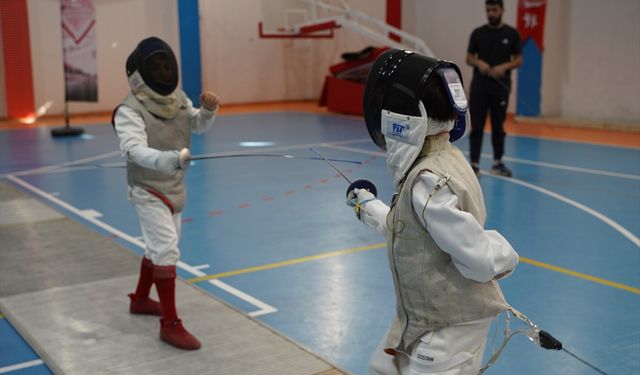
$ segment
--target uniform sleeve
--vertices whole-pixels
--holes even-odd
[[[486,282],[493,279],[497,276],[503,277],[511,272],[518,263],[518,255],[506,239],[499,232],[492,230],[484,230],[470,213],[460,210],[458,198],[446,184],[440,190],[435,190],[439,177],[429,172],[424,172],[420,176],[412,191],[412,201],[414,209],[422,224],[429,232],[434,240],[441,249],[450,255],[457,270],[466,278],[480,282]]]
[[[469,40],[468,49],[467,47],[467,52],[471,54],[475,54],[478,52],[477,39],[477,30],[474,30],[471,34]]]
[[[387,231],[386,219],[390,209],[384,202],[379,199],[375,199],[367,203],[364,207],[364,213],[360,213],[363,215],[363,222],[369,226],[377,230],[381,234],[385,235]]]
[[[521,55],[522,53],[522,45],[520,36],[519,32],[515,29],[513,29],[514,35],[514,41],[512,46],[511,55]]]
[[[147,138],[146,129],[142,116],[136,111],[126,106],[122,105],[117,108],[114,118],[115,129],[120,141],[120,149],[123,156],[129,161],[150,169],[158,169],[157,163],[162,152],[149,147]]]
[[[194,107],[192,101],[184,95],[187,101],[187,105],[190,116],[190,128],[192,132],[199,134],[203,133],[211,127],[215,119],[215,111],[211,111],[203,107],[197,108]]]

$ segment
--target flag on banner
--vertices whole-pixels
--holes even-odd
[[[533,38],[539,50],[543,52],[543,35],[545,16],[546,4],[546,0],[518,0],[518,13],[517,28],[521,36],[523,45],[529,38]]]
[[[80,101],[97,102],[97,77],[95,15],[95,9],[91,0],[61,0],[61,17],[63,41],[65,84],[65,100],[70,101]]]
[[[535,117],[540,115],[541,100],[542,67],[543,59],[543,35],[545,19],[546,0],[518,0],[517,23],[517,28],[521,36],[522,42],[522,50],[523,64],[519,67],[518,76],[516,114],[520,116],[528,116]]]

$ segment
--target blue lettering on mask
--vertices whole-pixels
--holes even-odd
[[[397,123],[394,122],[392,125],[392,135],[402,137],[402,134],[406,127],[405,126],[405,125]]]
[[[403,121],[403,119],[399,119],[385,118],[383,128],[384,128],[383,132],[385,136],[397,139],[406,142],[410,134],[412,125],[408,122]]]

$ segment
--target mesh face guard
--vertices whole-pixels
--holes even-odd
[[[464,133],[466,126],[465,116],[467,107],[459,68],[453,63],[424,56],[409,51],[393,49],[385,52],[378,57],[373,66],[366,81],[363,100],[363,107],[366,126],[372,139],[381,149],[386,150],[386,145],[384,137],[381,131],[381,113],[383,109],[396,113],[412,116],[420,116],[419,103],[428,78],[433,72],[438,72],[441,76],[453,107],[458,117],[454,129],[450,132],[452,141],[459,139]]]
[[[128,58],[126,65],[127,76],[131,76],[136,70],[138,70],[145,84],[154,91],[159,94],[165,96],[170,94],[177,88],[179,76],[177,62],[176,58],[170,46],[159,38],[151,37],[140,42]],[[153,67],[150,63],[151,58],[160,55],[161,55],[168,64],[169,73],[167,79],[161,80],[155,79],[152,69]]]
[[[450,132],[450,141],[453,142],[461,138],[465,133],[467,126],[467,121],[466,117],[468,105],[461,79],[460,72],[457,66],[452,67],[445,65],[438,68],[438,72],[442,78],[447,90],[450,101],[457,116],[454,127]]]

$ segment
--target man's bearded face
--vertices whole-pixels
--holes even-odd
[[[501,6],[497,5],[487,5],[486,7],[486,11],[488,22],[491,26],[496,26],[500,25],[502,21],[503,9]]]

